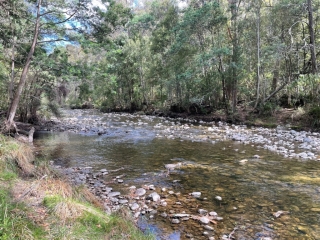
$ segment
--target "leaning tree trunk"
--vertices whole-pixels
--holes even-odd
[[[39,0],[37,6],[37,13],[35,27],[32,45],[27,57],[26,62],[23,69],[18,86],[13,99],[10,105],[8,112],[6,124],[6,129],[9,130],[13,127],[15,127],[14,120],[14,119],[22,91],[25,85],[26,80],[30,65],[35,49],[36,46],[39,33],[40,25],[40,18],[41,16],[40,9],[42,1],[43,0]]]

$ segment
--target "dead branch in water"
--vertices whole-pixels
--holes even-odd
[[[239,227],[235,227],[231,233],[229,234],[228,239],[228,240],[232,240],[230,239],[234,237],[232,236],[238,228]]]

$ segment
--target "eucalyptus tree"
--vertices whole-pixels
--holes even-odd
[[[288,104],[291,105],[291,97],[293,88],[296,88],[296,95],[301,91],[299,85],[302,79],[306,79],[303,75],[314,74],[316,69],[316,59],[313,55],[317,44],[316,38],[311,36],[317,33],[311,31],[317,25],[310,20],[310,14],[313,18],[313,13],[319,12],[318,4],[313,3],[310,9],[311,1],[297,0],[292,1],[276,1],[271,5],[267,5],[269,13],[265,15],[265,34],[261,36],[265,43],[262,47],[262,54],[265,56],[264,67],[269,67],[265,69],[267,76],[270,76],[269,90],[264,91],[271,94],[263,96],[262,104],[276,95],[280,91],[285,90],[288,100]],[[308,90],[303,92],[307,94]]]
[[[0,21],[0,41],[2,46],[3,58],[2,64],[3,68],[7,69],[6,77],[3,77],[2,84],[7,88],[5,92],[6,94],[1,94],[4,98],[1,100],[4,105],[13,100],[13,92],[14,82],[16,74],[16,67],[22,66],[22,62],[25,58],[25,53],[27,50],[27,45],[30,38],[32,14],[28,10],[27,5],[22,1],[16,1],[10,0],[1,2]]]
[[[34,25],[32,36],[30,40],[30,47],[27,56],[23,65],[21,74],[19,82],[13,98],[11,102],[9,107],[8,112],[6,123],[6,128],[9,130],[13,126],[15,126],[14,119],[21,95],[25,85],[32,60],[37,45],[41,43],[47,43],[52,41],[56,41],[65,40],[64,38],[61,39],[59,35],[59,26],[64,26],[63,24],[67,22],[71,19],[78,13],[79,9],[85,7],[83,0],[79,2],[67,1],[52,1],[38,0],[37,2],[31,1],[23,1],[27,6],[29,11],[32,13]],[[47,40],[45,38],[49,36],[51,39]],[[54,40],[52,38],[56,37]]]
[[[176,37],[171,47],[172,59],[173,61],[171,66],[175,68],[175,72],[177,77],[177,82],[181,91],[184,87],[184,101],[188,104],[195,103],[199,105],[206,103],[213,104],[220,94],[221,86],[216,74],[219,61],[219,54],[221,49],[218,45],[215,39],[216,33],[226,22],[227,18],[223,13],[220,4],[215,1],[208,1],[201,4],[197,2],[192,2],[184,12],[183,16],[175,28]]]

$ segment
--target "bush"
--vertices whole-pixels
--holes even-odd
[[[315,106],[311,107],[308,113],[312,127],[320,127],[320,106]]]
[[[269,116],[273,115],[273,114],[275,111],[277,107],[277,105],[275,103],[269,102],[264,103],[266,104],[260,105],[259,110],[259,114],[263,116]]]

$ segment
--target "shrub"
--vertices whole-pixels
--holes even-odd
[[[311,107],[308,113],[309,117],[310,117],[311,125],[314,127],[320,127],[320,106],[314,106],[312,107]]]

